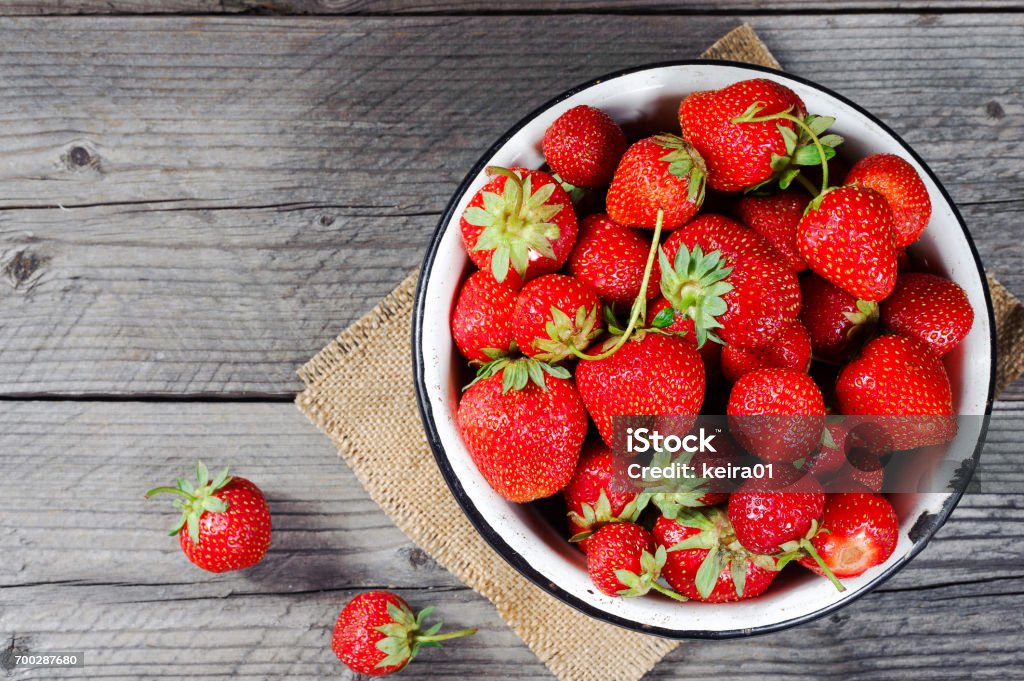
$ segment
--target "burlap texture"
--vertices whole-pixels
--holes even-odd
[[[396,525],[446,569],[494,603],[500,616],[561,681],[637,681],[678,643],[629,631],[585,616],[530,583],[499,557],[473,528],[448,489],[433,459],[417,410],[410,353],[405,350],[410,340],[413,299],[418,272],[413,273],[373,310],[349,328],[298,371],[307,389],[297,396],[297,405],[317,427],[328,435],[369,494]],[[1024,307],[990,276],[999,330],[999,390],[1024,371]],[[748,25],[731,31],[705,52],[704,56],[780,67]]]

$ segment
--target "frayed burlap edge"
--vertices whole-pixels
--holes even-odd
[[[407,349],[410,340],[413,302],[418,272],[413,272],[378,306],[346,330],[297,372],[307,388],[295,400],[300,410],[331,439],[364,488],[390,519],[440,565],[494,603],[500,616],[561,681],[637,681],[678,643],[629,631],[584,616],[528,582],[492,550],[465,517],[440,474],[425,437],[416,406],[411,356]],[[990,275],[999,336],[999,391],[1024,371],[1024,307]],[[702,56],[781,68],[750,27],[743,24],[715,43]]]

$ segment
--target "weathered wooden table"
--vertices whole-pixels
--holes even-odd
[[[906,0],[895,13],[881,0],[835,2],[736,0],[676,7],[654,0],[619,3],[597,0],[302,1],[170,0],[1,2],[0,35],[0,638],[18,650],[85,650],[88,667],[72,672],[13,672],[13,678],[349,678],[327,648],[331,626],[343,601],[369,587],[399,588],[419,604],[436,603],[452,626],[479,625],[481,634],[421,660],[405,678],[551,678],[488,605],[414,547],[369,500],[328,443],[293,407],[297,367],[390,291],[418,262],[440,212],[466,169],[505,127],[564,88],[611,70],[655,60],[691,57],[741,21],[751,22],[786,68],[854,98],[906,137],[944,181],[972,229],[986,264],[1016,295],[1024,294],[1024,16],[1017,2],[987,0],[974,9]],[[1021,678],[1021,613],[1024,608],[1024,496],[968,496],[925,552],[885,586],[840,613],[794,630],[748,640],[684,644],[648,677],[654,679],[765,678]],[[169,481],[197,458],[233,467],[264,484],[274,509],[275,541],[266,562],[246,574],[208,575],[190,567],[163,531],[172,520],[167,503],[140,500],[148,486]],[[1013,454],[1024,437],[1024,385],[1017,383],[996,406],[1008,422],[993,445]]]

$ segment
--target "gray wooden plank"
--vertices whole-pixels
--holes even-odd
[[[286,15],[449,14],[551,12],[680,13],[723,12],[819,12],[824,8],[832,12],[934,10],[1020,9],[1018,0],[971,0],[967,2],[952,0],[836,0],[825,5],[819,0],[690,0],[686,3],[670,0],[508,0],[332,0],[175,0],[157,2],[143,0],[0,0],[0,15],[72,15],[206,13],[225,13],[254,12]]]
[[[341,604],[355,592],[376,586],[397,589],[418,605],[436,603],[451,626],[480,626],[479,636],[424,658],[405,673],[415,679],[472,678],[548,679],[548,673],[500,621],[486,600],[466,589],[407,540],[371,501],[325,439],[289,404],[110,403],[109,402],[8,402],[0,412],[0,465],[6,474],[0,484],[0,639],[33,650],[85,650],[89,667],[61,678],[124,679],[324,678],[342,673],[328,650],[329,632]],[[855,678],[956,679],[969,667],[977,678],[1008,678],[1020,663],[1019,611],[1024,604],[1024,504],[1020,489],[1004,495],[968,495],[923,554],[879,590],[832,616],[780,634],[732,642],[687,643],[650,674],[651,679],[761,678],[786,673],[797,678]],[[164,531],[173,517],[167,501],[141,499],[148,485],[171,480],[200,455],[212,465],[227,464],[264,486],[276,521],[273,547],[262,565],[242,574],[209,575],[191,567]],[[1001,445],[1001,456],[1011,456],[1024,432],[1024,408],[1000,402],[998,437],[1018,443]],[[16,678],[51,679],[52,673],[43,670]],[[966,638],[985,655],[964,655]]]
[[[69,18],[0,20],[0,37],[8,47],[0,56],[0,134],[5,152],[0,171],[0,320],[0,394],[119,394],[286,395],[300,388],[293,370],[370,307],[417,265],[439,215],[461,177],[492,140],[524,114],[571,85],[618,68],[656,60],[691,57],[737,23],[732,17],[580,16],[546,17],[272,18]],[[1024,63],[1020,15],[870,15],[760,17],[755,26],[783,64],[860,102],[905,135],[936,171],[964,212],[987,263],[1012,291],[1024,295],[1021,155]],[[561,46],[559,60],[548,57],[553,40]]]

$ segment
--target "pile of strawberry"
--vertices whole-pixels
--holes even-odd
[[[456,418],[466,446],[484,478],[503,498],[522,503],[563,493],[572,539],[585,551],[593,584],[610,596],[636,596],[655,590],[680,600],[731,601],[763,594],[786,563],[796,562],[831,579],[856,576],[889,558],[897,542],[898,519],[882,490],[881,453],[944,443],[956,433],[951,386],[941,358],[967,336],[974,315],[964,291],[951,280],[911,269],[907,249],[920,237],[932,213],[926,186],[908,161],[886,153],[860,159],[843,174],[831,117],[810,114],[793,90],[765,78],[686,96],[679,108],[680,134],[662,134],[631,142],[606,112],[586,106],[571,108],[550,125],[542,142],[549,170],[491,167],[489,182],[473,196],[460,221],[462,238],[475,270],[459,290],[450,325],[455,344],[478,372],[461,397]],[[738,433],[736,451],[716,457],[740,456],[741,449],[781,469],[770,482],[752,481],[734,492],[645,493],[611,488],[613,417],[619,415],[691,415],[723,412],[731,417],[769,415],[799,416],[802,425],[782,435],[749,427]],[[887,430],[885,449],[856,434],[849,419],[881,415],[912,416]],[[845,477],[841,493],[826,494],[821,482]],[[840,186],[829,179],[846,174]]]

